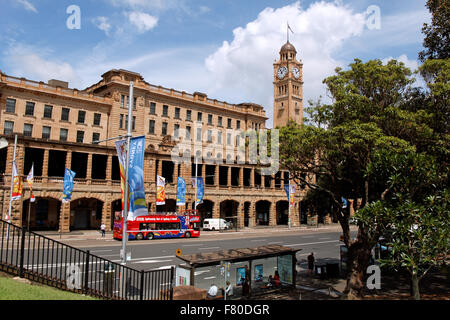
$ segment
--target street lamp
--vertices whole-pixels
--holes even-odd
[[[125,137],[127,139],[126,148],[126,162],[124,166],[125,175],[124,198],[124,207],[122,221],[122,260],[121,264],[126,266],[126,244],[128,239],[127,230],[127,226],[129,190],[129,182],[128,184],[129,176],[128,172],[129,164],[130,143],[132,135],[132,102],[134,101],[133,92],[133,83],[131,80],[129,89],[128,112],[127,135],[121,136],[100,140],[93,141],[94,144],[98,144],[102,142],[121,139]]]

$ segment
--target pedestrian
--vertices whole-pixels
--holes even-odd
[[[105,237],[105,229],[106,227],[104,223],[102,223],[100,228],[101,228],[102,237]]]
[[[218,287],[214,284],[213,283],[207,293],[207,297],[208,299],[212,299],[216,298],[218,290]]]
[[[311,254],[307,257],[308,263],[308,274],[311,275],[313,271],[315,258],[314,257],[313,252],[311,252]]]
[[[231,281],[228,281],[226,282],[227,286],[225,290],[227,297],[233,296],[233,285],[229,282]]]
[[[280,277],[278,271],[276,270],[274,274],[273,281],[275,287],[279,287],[281,284]]]

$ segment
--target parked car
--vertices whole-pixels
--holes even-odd
[[[211,219],[205,219],[203,223],[203,230],[213,230],[211,231],[220,230],[229,229],[231,225],[229,221],[228,223],[225,219],[219,218],[214,219],[210,218]]]

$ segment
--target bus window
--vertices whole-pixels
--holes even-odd
[[[147,224],[145,223],[141,223],[139,227],[139,230],[146,230],[147,228]]]
[[[190,223],[191,228],[195,231],[199,231],[200,229],[200,223],[198,222],[192,222],[194,223]]]

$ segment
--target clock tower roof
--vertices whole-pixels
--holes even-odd
[[[288,41],[286,41],[288,42],[284,44],[281,48],[280,53],[282,52],[293,51],[296,53],[297,53],[297,52],[294,46]]]

